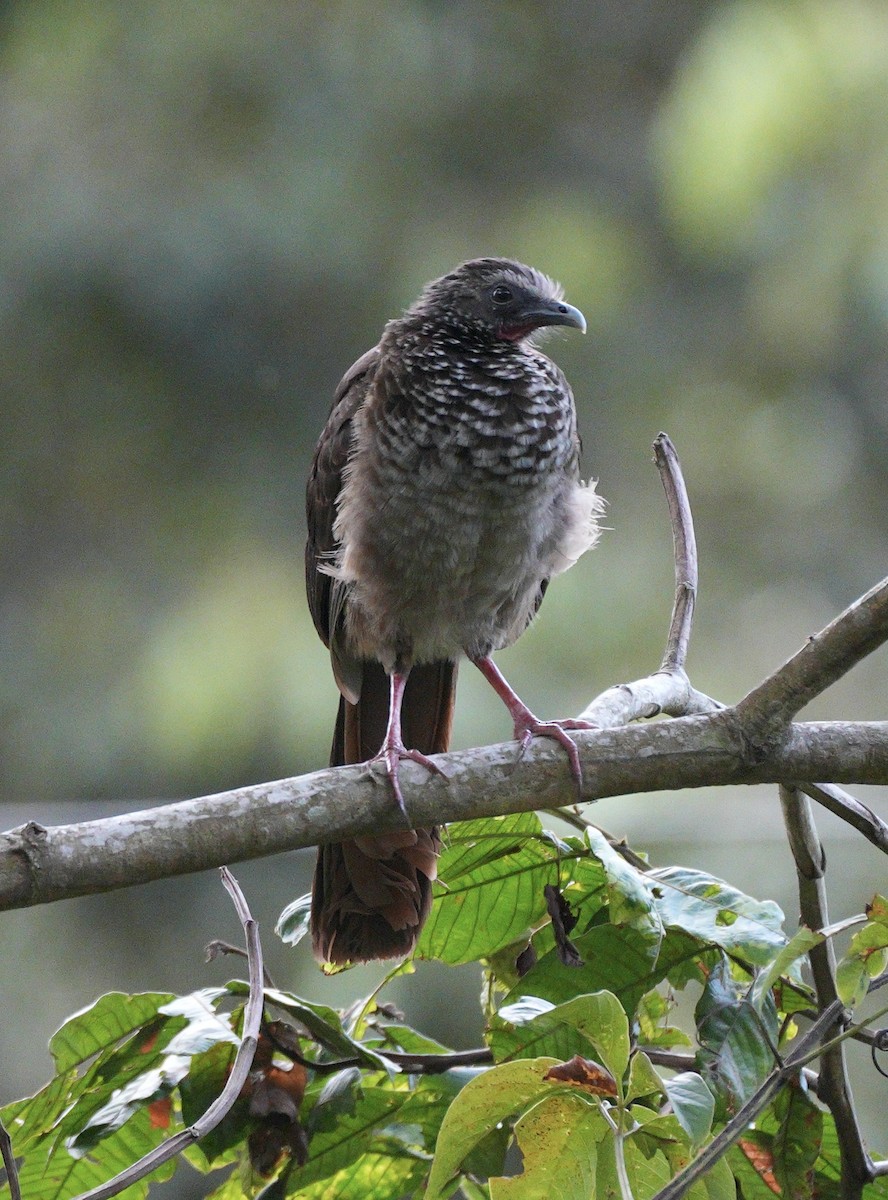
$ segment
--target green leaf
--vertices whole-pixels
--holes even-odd
[[[192,1058],[188,1074],[179,1085],[183,1122],[187,1128],[202,1116],[220,1094],[229,1075],[236,1051],[230,1044],[221,1042]],[[247,1100],[238,1100],[221,1121],[195,1146],[189,1149],[188,1158],[203,1159],[208,1166],[231,1160],[235,1157],[234,1150],[244,1142],[250,1127]]]
[[[656,1150],[648,1156],[633,1137],[623,1137],[623,1147],[626,1169],[633,1200],[649,1200],[671,1180],[673,1174],[669,1163],[662,1150]],[[623,1200],[623,1193],[619,1183],[616,1162],[616,1146],[614,1138],[606,1138],[598,1146],[596,1200]]]
[[[845,1006],[851,1009],[855,1008],[867,994],[870,978],[864,961],[856,957],[842,959],[836,966],[836,986],[838,994]]]
[[[575,1053],[590,1058],[593,1052],[616,1079],[619,1087],[629,1059],[630,1042],[628,1020],[618,998],[605,990],[592,994],[582,995],[542,1012],[535,1011],[537,1004],[511,1005],[500,1009],[489,1038],[496,1060],[523,1057],[535,1057],[543,1054],[562,1059],[571,1058]]]
[[[49,1047],[59,1073],[80,1064],[144,1026],[157,1016],[162,1006],[177,998],[171,993],[144,993],[133,995],[115,992],[104,995],[91,1005],[70,1017],[50,1039]]]
[[[445,1054],[451,1052],[450,1048],[430,1037],[404,1024],[396,1022],[379,1023],[377,1027],[380,1037],[379,1046],[398,1051],[414,1054]]]
[[[667,1048],[692,1046],[692,1042],[686,1033],[677,1027],[668,1025],[666,1020],[675,1005],[658,991],[653,990],[641,998],[637,1007],[635,1017],[638,1029],[638,1040],[641,1045],[649,1047]]]
[[[291,1173],[280,1194],[297,1197],[301,1200],[400,1200],[405,1196],[419,1195],[421,1182],[428,1170],[428,1162],[420,1158],[371,1150],[352,1163],[314,1183],[304,1184],[300,1172]]]
[[[692,1189],[691,1194],[693,1200],[737,1200],[737,1190],[733,1175],[728,1163],[725,1158],[721,1158],[715,1164],[702,1178],[703,1189],[702,1194],[698,1195],[699,1185]]]
[[[461,823],[450,828],[450,844],[439,860],[439,879],[432,911],[416,947],[416,957],[440,960],[454,965],[486,958],[526,933],[546,917],[546,905],[543,890],[547,883],[558,882],[559,854],[541,834],[540,822],[533,812],[515,815]]]
[[[699,1148],[710,1133],[715,1107],[715,1098],[700,1075],[695,1072],[682,1072],[662,1082],[678,1122],[690,1138],[692,1148]]]
[[[665,1094],[664,1082],[645,1053],[637,1050],[631,1057],[629,1077],[625,1095],[626,1103],[653,1095],[660,1096]]]
[[[775,1043],[777,1035],[777,1013],[772,1000],[766,998],[760,1014],[749,1003],[732,977],[728,960],[723,958],[711,973],[695,1012],[700,1047],[697,1058],[701,1073],[717,1097],[722,1099],[728,1111],[733,1112],[746,1101],[775,1066],[774,1056],[767,1039]]]
[[[670,867],[653,872],[647,877],[658,884],[657,908],[665,924],[679,928],[709,943],[718,946],[749,964],[767,967],[787,942],[783,929],[784,916],[780,908],[772,901],[757,901],[719,879],[697,870],[681,867]]]
[[[339,1105],[317,1105],[313,1111],[309,1158],[306,1164],[291,1171],[287,1185],[287,1194],[302,1196],[310,1186],[346,1170],[368,1153],[379,1153],[380,1147],[374,1144],[385,1126],[389,1124],[404,1104],[409,1094],[386,1086],[355,1088],[353,1104],[349,1111]]]
[[[774,1140],[775,1175],[782,1188],[785,1200],[810,1200],[814,1194],[814,1167],[820,1153],[823,1130],[823,1115],[799,1085],[790,1082],[777,1096],[773,1108],[779,1124]]]
[[[853,1009],[858,1005],[867,993],[870,981],[882,973],[888,965],[888,918],[885,914],[886,901],[878,894],[867,907],[867,915],[870,919],[852,936],[846,954],[837,967],[836,979],[838,992],[845,1005]]]
[[[611,923],[618,925],[628,925],[659,938],[663,932],[662,922],[658,913],[648,875],[639,871],[617,852],[599,830],[589,826],[586,831],[586,837],[591,851],[604,868],[607,878],[607,891]]]
[[[824,935],[805,926],[801,926],[789,942],[774,956],[769,965],[760,971],[756,977],[750,990],[749,999],[753,1006],[760,1010],[764,999],[781,977],[792,973],[793,966],[812,949],[824,941]],[[793,983],[797,984],[801,981],[794,976]]]
[[[594,1192],[598,1146],[611,1132],[598,1107],[579,1096],[561,1093],[535,1105],[515,1124],[515,1135],[522,1154],[523,1166],[521,1174],[510,1178],[495,1177],[489,1180],[491,1200],[538,1200],[542,1197],[557,1196],[559,1200],[587,1200]]]
[[[543,955],[506,998],[506,1003],[511,1003],[525,994],[532,994],[556,1004],[570,1000],[580,993],[591,993],[606,990],[617,996],[628,1015],[632,1016],[641,997],[679,964],[700,955],[699,941],[676,930],[668,935],[661,944],[657,938],[631,927],[600,924],[574,940],[585,963],[581,968],[568,968],[561,964],[553,948]]]
[[[285,944],[294,945],[298,944],[309,932],[312,894],[306,893],[293,901],[282,911],[275,926],[275,932]]]
[[[557,1086],[545,1080],[544,1075],[558,1061],[547,1057],[506,1063],[489,1069],[463,1088],[451,1105],[442,1123],[427,1189],[425,1200],[445,1200],[455,1189],[464,1161],[479,1144],[499,1123],[528,1108],[532,1102],[552,1093]]]
[[[761,1166],[767,1167],[770,1172],[770,1181],[776,1186],[776,1180],[773,1176],[773,1137],[757,1129],[747,1131],[742,1140],[733,1146],[728,1152],[726,1159],[744,1200],[774,1200],[775,1192],[762,1177]],[[751,1152],[760,1156],[757,1167],[750,1159]]]
[[[140,1109],[152,1102],[168,1095],[188,1070],[189,1060],[183,1058],[167,1059],[164,1066],[140,1074],[124,1087],[115,1090],[110,1100],[92,1114],[79,1131],[67,1140],[68,1151],[75,1157],[81,1156],[118,1129]]]
[[[168,1130],[153,1127],[149,1110],[143,1109],[122,1127],[103,1141],[100,1155],[74,1158],[61,1146],[49,1155],[38,1152],[37,1146],[27,1155],[18,1173],[22,1194],[28,1200],[64,1200],[104,1183],[158,1145],[168,1134]],[[169,1178],[175,1170],[175,1161],[171,1161],[160,1168],[145,1180],[125,1191],[126,1200],[147,1196],[149,1181]],[[48,1142],[39,1149],[48,1149]]]

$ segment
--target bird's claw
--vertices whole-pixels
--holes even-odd
[[[386,774],[391,785],[394,798],[398,808],[408,825],[412,825],[405,804],[399,781],[399,767],[401,761],[408,760],[423,766],[431,773],[447,778],[446,772],[428,756],[417,750],[407,748],[401,744],[388,744],[383,746],[377,754],[368,761],[367,765],[371,770],[375,763],[382,763]]]
[[[592,722],[572,718],[546,721],[539,720],[531,714],[516,721],[514,733],[520,744],[519,760],[523,756],[533,737],[538,736],[549,737],[556,741],[567,751],[572,776],[580,792],[583,782],[582,770],[577,745],[568,735],[567,730],[580,730],[597,728]]]

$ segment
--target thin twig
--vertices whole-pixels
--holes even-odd
[[[205,960],[208,964],[221,956],[234,956],[249,960],[249,952],[242,947],[236,946],[220,939],[214,939],[205,946]],[[263,980],[265,988],[276,989],[276,985],[266,968],[263,968]]]
[[[17,1168],[9,1134],[2,1122],[0,1122],[0,1154],[2,1154],[2,1161],[6,1172],[10,1195],[10,1200],[22,1200]]]
[[[803,784],[798,788],[816,802],[852,826],[874,845],[884,852],[888,854],[888,824],[854,796],[833,784]]]
[[[173,1136],[107,1182],[78,1196],[74,1200],[107,1200],[146,1176],[202,1138],[220,1123],[238,1098],[252,1066],[261,1025],[263,1006],[263,975],[262,954],[257,927],[238,883],[226,866],[220,870],[223,885],[231,896],[244,930],[249,968],[249,994],[244,1013],[243,1034],[231,1071],[222,1092],[201,1117],[191,1126]]]
[[[690,638],[698,583],[698,562],[692,514],[680,463],[673,444],[666,433],[661,432],[653,443],[654,455],[666,495],[673,537],[675,573],[675,601],[665,651],[660,670],[667,673],[684,671]]]
[[[828,927],[829,921],[825,881],[825,856],[816,828],[809,799],[796,789],[780,785],[780,798],[789,845],[796,865],[801,921],[811,929],[822,929]],[[855,1109],[845,1062],[844,1043],[840,1041],[823,1052],[820,1071],[819,1096],[829,1107],[835,1122],[842,1163],[842,1192],[846,1199],[859,1196],[863,1187],[871,1178],[871,1162],[864,1144]],[[836,959],[832,941],[827,938],[809,951],[809,957],[820,1013],[839,1001],[835,980]]]
[[[422,1054],[387,1050],[374,1047],[374,1052],[380,1059],[401,1071],[411,1074],[440,1074],[458,1067],[493,1064],[493,1052],[486,1047],[436,1054]],[[280,1037],[271,1026],[265,1025],[262,1030],[277,1050],[292,1061],[320,1075],[332,1074],[350,1067],[367,1067],[367,1061],[357,1056],[320,1062],[303,1055],[299,1049]],[[315,1040],[321,1041],[315,1034]]]

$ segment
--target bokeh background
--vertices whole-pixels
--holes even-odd
[[[587,339],[565,333],[548,343],[576,391],[587,466],[611,504],[602,546],[551,589],[535,629],[500,660],[516,687],[544,715],[577,712],[597,690],[657,667],[671,602],[671,537],[649,443],[664,428],[680,450],[698,526],[702,587],[690,666],[697,687],[734,701],[885,572],[888,432],[888,7],[880,0],[592,0],[561,3],[267,0],[7,0],[0,12],[0,783],[6,825],[80,819],[315,769],[326,761],[336,694],[302,592],[303,482],[336,380],[427,279],[476,254],[513,255],[556,275],[590,322]],[[109,989],[194,988],[226,977],[228,965],[203,966],[202,943],[238,930],[213,874],[4,916],[0,989],[0,1100],[25,1093],[49,1076],[45,1039],[65,1016]],[[741,789],[608,801],[601,820],[655,858],[707,867],[796,914],[793,874],[771,789]],[[270,933],[280,907],[309,884],[310,853],[239,867],[278,983],[337,1004],[379,978],[373,968],[330,982]],[[413,1022],[457,1046],[478,1041],[477,975],[425,967],[393,993]],[[877,852],[825,817],[835,919],[860,911],[887,874]],[[866,663],[809,710],[820,717],[885,718],[885,655]],[[463,672],[455,746],[505,739],[506,714],[484,684]],[[878,1131],[886,1084],[856,1055],[869,1130]],[[157,1194],[199,1195],[184,1173]],[[885,811],[885,790],[861,795]]]

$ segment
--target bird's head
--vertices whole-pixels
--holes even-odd
[[[419,318],[424,323],[434,323],[487,340],[519,342],[543,327],[561,325],[586,330],[585,318],[578,309],[564,302],[561,286],[534,268],[506,259],[484,258],[465,262],[447,274],[427,284],[419,298],[406,314],[407,318]]]

